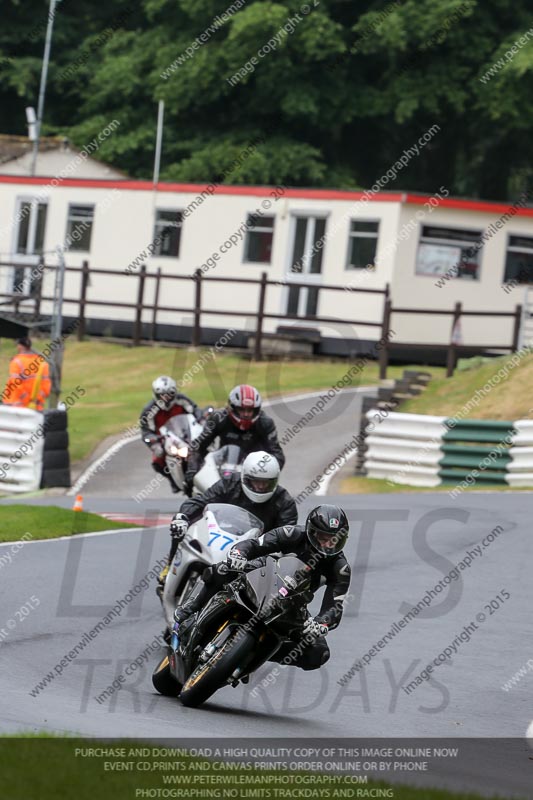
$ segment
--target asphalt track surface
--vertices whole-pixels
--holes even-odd
[[[168,547],[167,526],[25,544],[1,569],[0,668],[0,731],[44,730],[93,736],[175,737],[487,737],[485,760],[442,775],[441,785],[517,797],[531,797],[533,769],[524,735],[533,717],[530,673],[507,693],[501,686],[532,657],[531,630],[533,538],[530,533],[531,495],[487,492],[450,497],[447,493],[391,495],[328,496],[329,501],[343,503],[353,530],[346,552],[353,569],[351,595],[341,627],[328,636],[332,657],[323,669],[307,674],[290,667],[281,669],[266,689],[259,686],[274,667],[266,665],[248,686],[222,689],[202,709],[185,709],[176,701],[155,694],[149,677],[162,652],[157,646],[111,698],[99,703],[96,699],[153,641],[162,628],[162,616],[152,580],[65,668],[37,692],[35,687],[82,639],[150,570]],[[293,492],[299,491],[343,448],[355,415],[354,395],[346,408],[332,408],[319,427],[311,423],[287,447],[288,462],[283,481]],[[114,498],[103,496],[101,484],[85,485],[86,507],[92,510],[128,510],[132,495],[146,483],[146,454],[131,445],[126,481],[122,459],[109,461],[104,474],[107,485],[114,487]],[[337,681],[415,605],[479,544],[482,553],[433,599],[431,606],[397,632],[344,686]],[[409,694],[402,689],[476,619],[476,629],[451,658]],[[171,511],[176,501],[167,495],[156,503],[146,502],[154,510]],[[300,504],[302,515],[318,501],[312,494]],[[497,739],[513,737],[517,745],[510,748]],[[297,414],[309,402],[300,400],[293,404]],[[40,603],[23,618],[20,609],[36,604]],[[12,546],[0,546],[0,558]],[[480,545],[493,530],[493,541]]]

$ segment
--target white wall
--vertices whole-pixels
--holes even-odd
[[[217,252],[221,259],[204,276],[259,278],[263,271],[282,285],[268,288],[266,312],[285,314],[287,290],[286,283],[295,215],[327,215],[326,240],[324,244],[321,282],[346,287],[344,292],[321,292],[318,314],[339,319],[339,323],[321,325],[323,335],[330,337],[380,339],[380,329],[363,325],[352,326],[342,321],[349,319],[382,321],[383,296],[350,292],[355,287],[383,289],[390,282],[393,305],[449,309],[460,299],[465,309],[513,310],[522,293],[520,287],[507,294],[501,288],[508,234],[523,233],[533,237],[533,217],[516,216],[483,247],[479,281],[452,279],[442,288],[435,287],[436,277],[415,274],[416,256],[422,224],[483,230],[501,215],[500,208],[492,213],[440,207],[418,222],[410,235],[398,241],[398,234],[421,207],[384,198],[363,203],[355,193],[324,193],[291,189],[262,213],[276,216],[271,265],[244,262],[244,235],[222,255],[219,249],[269,197],[266,187],[249,187],[247,193],[228,187],[208,198],[183,220],[179,258],[145,256],[145,262],[150,272],[160,267],[164,275],[190,275]],[[12,224],[17,197],[34,193],[49,199],[45,250],[51,251],[64,241],[69,204],[96,204],[90,253],[68,252],[67,265],[79,267],[87,258],[92,268],[111,268],[122,271],[145,251],[153,237],[154,208],[184,210],[204,187],[180,187],[162,184],[156,196],[147,183],[120,181],[98,186],[65,184],[56,187],[3,181],[0,175],[0,253],[2,262],[14,251],[14,229]],[[210,327],[255,328],[252,316],[257,311],[258,287],[204,281],[203,306],[242,311],[247,317],[204,315],[203,324]],[[376,270],[346,270],[350,219],[380,220]],[[396,316],[391,320],[397,341],[448,343],[452,318]],[[92,276],[88,299],[136,302],[139,266],[129,276]],[[464,344],[510,342],[512,321],[485,320],[463,320],[462,329]],[[194,295],[192,282],[162,280],[160,305],[192,307]],[[88,307],[88,317],[132,320],[134,310]],[[160,312],[158,323],[191,324],[191,313]],[[80,276],[68,274],[65,297],[79,297]],[[266,320],[265,330],[272,331],[286,320]],[[147,281],[146,302],[152,302],[154,283]],[[65,314],[76,315],[77,305],[65,307]],[[151,321],[151,311],[144,312],[143,320]]]
[[[502,289],[505,267],[507,241],[510,235],[522,234],[533,238],[533,218],[516,215],[491,237],[479,252],[478,280],[454,278],[438,286],[438,276],[416,274],[416,257],[423,225],[483,231],[500,217],[502,212],[490,214],[460,209],[438,208],[432,214],[417,222],[416,228],[408,238],[399,244],[391,290],[394,306],[440,309],[453,309],[456,302],[461,302],[464,311],[514,312],[516,305],[522,302],[524,288],[521,284],[507,293]],[[423,327],[428,344],[449,341],[452,323],[452,316],[409,316],[393,314],[392,325],[398,332],[398,338],[406,342],[420,342],[420,332]],[[478,317],[462,317],[461,330],[464,344],[485,344],[507,346],[512,342],[513,318]],[[401,226],[406,225],[416,216],[417,206],[403,205],[401,215]]]

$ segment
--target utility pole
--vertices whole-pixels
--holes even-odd
[[[157,184],[159,180],[160,167],[162,143],[164,114],[164,101],[159,99],[158,106],[158,117],[157,124],[156,145],[154,163],[153,182],[155,191],[157,188]]]
[[[52,387],[50,399],[50,408],[57,408],[61,391],[61,381],[63,357],[63,342],[61,337],[62,331],[62,311],[64,292],[65,270],[65,262],[64,251],[62,247],[58,246],[56,250],[58,258],[58,265],[56,269],[55,280],[53,313],[51,333],[51,341],[52,351],[50,360],[52,369],[51,370]]]
[[[37,157],[38,155],[42,121],[43,117],[46,86],[51,47],[53,27],[56,10],[56,4],[62,0],[50,0],[48,19],[43,60],[39,93],[36,125],[35,130],[36,134],[34,140],[31,167],[31,176],[35,175]]]

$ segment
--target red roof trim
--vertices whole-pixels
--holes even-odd
[[[137,191],[153,191],[153,182],[136,180],[70,179],[66,178],[62,179],[8,175],[0,175],[0,183],[44,185],[48,187],[54,179],[59,182],[54,186],[69,187],[102,188],[116,188]],[[317,199],[358,200],[364,197],[364,192],[340,190],[290,188],[285,191],[284,196],[306,199]],[[254,196],[269,197],[275,188],[271,186],[218,185],[213,193],[228,195]],[[165,183],[158,183],[157,188],[158,193],[175,192],[199,194],[213,184]],[[371,196],[367,199],[388,202],[399,202],[404,198],[404,193],[380,193],[375,196]]]
[[[448,198],[440,200],[439,208],[447,208],[460,209],[468,211],[475,211],[501,215],[509,211],[513,207],[511,203],[505,204],[488,201],[478,201],[455,198]],[[407,194],[404,201],[408,204],[422,205],[427,201],[429,196],[425,195]],[[533,208],[529,207],[518,207],[516,215],[523,216],[533,216]]]
[[[361,191],[334,190],[328,189],[306,189],[290,188],[285,191],[284,197],[320,200],[347,200],[355,202],[366,198],[369,202],[403,202],[407,204],[423,205],[430,195],[384,192],[367,195]],[[12,175],[0,175],[0,183],[25,185],[48,186],[55,180],[59,181],[53,187],[115,188],[136,191],[153,191],[153,182],[137,180],[99,179],[59,179],[51,177],[31,177]],[[439,207],[496,214],[503,214],[511,209],[511,204],[455,198],[447,198],[440,201]],[[274,187],[264,186],[218,185],[213,193],[225,195],[269,197]],[[175,183],[159,183],[156,190],[160,193],[175,192],[197,194],[205,191],[210,184]],[[533,216],[533,208],[517,208],[517,216]]]

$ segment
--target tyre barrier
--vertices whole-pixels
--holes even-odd
[[[469,486],[480,484],[484,486],[499,485],[520,486],[533,486],[533,422],[528,420],[511,421],[479,420],[460,420],[445,417],[385,412],[377,407],[366,411],[364,469],[368,477],[385,479],[392,483],[431,487],[443,484],[456,485],[453,496]]]
[[[10,493],[18,493],[34,491],[39,488],[41,479],[44,443],[44,417],[42,413],[26,408],[9,405],[0,405],[0,491]]]
[[[392,382],[387,382],[376,390],[371,390],[369,394],[363,396],[360,417],[360,427],[358,433],[358,447],[355,459],[355,475],[366,475],[367,471],[365,466],[367,449],[366,436],[366,423],[365,416],[369,410],[374,409],[386,413],[398,407],[403,401],[421,393],[431,378],[431,373],[415,370],[404,370],[402,377]]]
[[[66,410],[52,409],[44,412],[44,440],[41,481],[40,488],[63,487],[71,487],[68,426],[68,419]]]
[[[67,416],[65,411],[51,410],[43,413],[26,408],[9,405],[0,405],[0,491],[11,494],[35,491],[40,488],[61,487],[71,487],[70,477],[69,440],[67,428]]]

